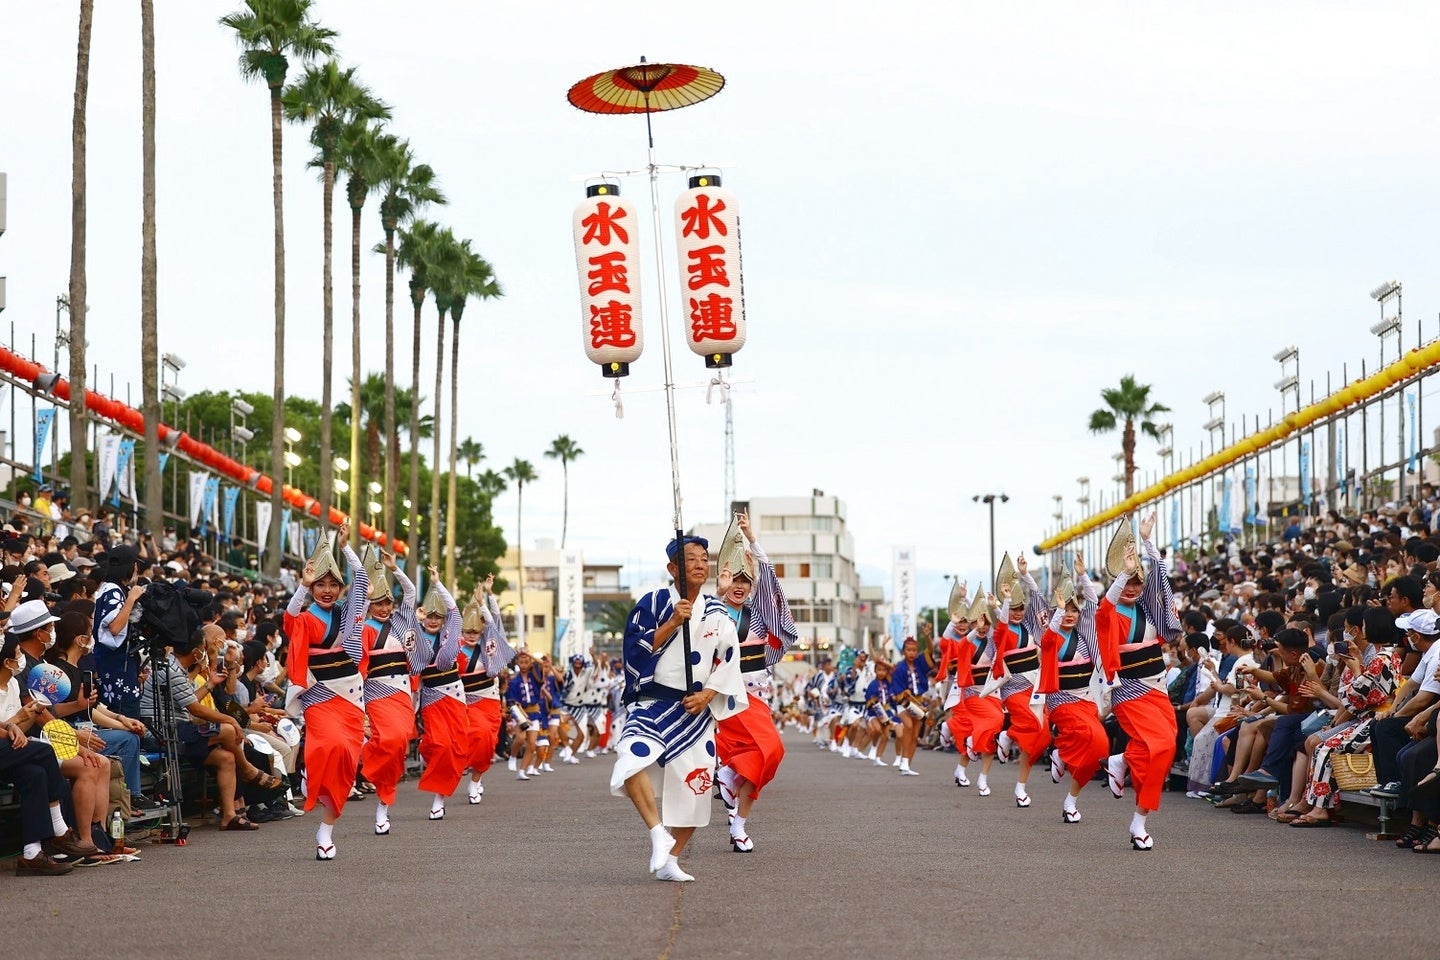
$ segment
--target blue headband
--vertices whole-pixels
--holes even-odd
[[[682,545],[695,544],[699,545],[708,552],[709,543],[707,539],[700,537],[687,535],[682,538],[672,539],[666,547],[666,553],[668,558],[673,561],[677,559]]]

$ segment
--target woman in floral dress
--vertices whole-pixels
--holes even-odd
[[[1312,809],[1290,823],[1291,827],[1327,827],[1331,824],[1330,811],[1339,804],[1339,792],[1333,778],[1333,758],[1335,753],[1356,754],[1369,752],[1371,724],[1376,711],[1392,700],[1400,675],[1401,651],[1390,646],[1395,630],[1393,617],[1382,608],[1352,608],[1347,614],[1345,632],[1348,649],[1332,647],[1342,671],[1338,695],[1331,694],[1315,683],[1307,683],[1305,692],[1336,709],[1335,724],[1313,736],[1319,741],[1311,755],[1310,772],[1305,791],[1305,802]]]

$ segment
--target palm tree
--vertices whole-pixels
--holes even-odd
[[[348,174],[346,193],[352,216],[351,234],[352,244],[352,345],[351,406],[363,408],[361,404],[360,260],[361,214],[367,196],[378,187],[378,179],[382,172],[379,166],[379,154],[382,141],[397,141],[396,137],[381,132],[381,126],[364,119],[357,119],[346,125],[338,140],[336,166]],[[351,540],[359,543],[358,531],[361,500],[361,484],[359,431],[352,428],[350,454],[350,496]],[[379,475],[372,470],[368,475],[373,479]]]
[[[437,237],[430,269],[431,284],[438,313],[436,370],[435,377],[436,416],[438,420],[443,387],[443,375],[445,352],[445,319],[453,304],[460,285],[464,259],[462,247],[449,228],[444,228]],[[438,566],[441,548],[440,531],[441,436],[438,429],[433,438],[429,551],[430,562]]]
[[[458,458],[466,463],[467,471],[467,479],[473,479],[472,472],[474,467],[485,458],[482,444],[472,438],[468,437],[459,443],[458,450]]]
[[[144,456],[143,469],[145,519],[152,528],[160,526],[163,510],[159,457],[158,427],[161,414],[158,380],[159,353],[158,340],[155,150],[156,84],[154,57],[154,15],[153,0],[141,0],[142,64],[142,239],[141,294],[142,410],[144,424]],[[76,457],[72,454],[72,488]],[[72,357],[75,349],[72,341]],[[83,351],[83,336],[80,342]]]
[[[564,505],[562,517],[562,534],[561,549],[564,550],[568,528],[568,463],[583,455],[585,451],[566,435],[561,435],[553,441],[550,449],[543,454],[548,458],[561,460],[564,477]]]
[[[519,627],[519,641],[522,646],[526,643],[526,624],[524,606],[525,569],[523,563],[522,519],[523,515],[523,488],[526,483],[538,480],[538,476],[529,462],[517,457],[511,466],[504,468],[503,474],[510,481],[515,483],[517,491],[517,530],[516,534],[518,594],[519,598],[517,616]]]
[[[394,260],[410,271],[409,290],[414,311],[412,353],[412,372],[411,389],[418,394],[418,385],[420,361],[422,308],[428,288],[428,274],[440,228],[432,222],[416,219],[407,230],[398,230],[399,242],[395,249]],[[411,407],[408,433],[411,444],[411,456],[409,470],[408,498],[411,505],[408,509],[408,531],[407,544],[412,570],[412,579],[417,578],[420,569],[418,549],[419,537],[418,505],[419,501],[419,401]]]
[[[79,14],[76,79],[72,118],[72,230],[68,298],[70,322],[69,367],[70,404],[69,409],[71,458],[69,480],[73,501],[77,506],[87,500],[86,376],[86,309],[87,281],[86,261],[87,197],[87,173],[86,169],[88,81],[93,15],[93,0],[81,0]]]
[[[386,259],[385,328],[385,388],[388,399],[394,392],[394,277],[396,258],[395,236],[400,225],[411,220],[419,209],[429,203],[443,204],[448,202],[437,186],[433,170],[427,164],[416,164],[408,142],[394,137],[382,137],[376,145],[377,184],[383,195],[380,202],[380,216],[385,235],[383,247],[377,247],[375,252],[383,252]],[[387,540],[393,540],[396,528],[396,491],[399,483],[398,457],[388,459],[383,490],[383,511]],[[385,436],[392,438],[398,437],[396,405],[387,399],[384,419]]]
[[[451,310],[453,329],[451,351],[451,403],[448,470],[446,545],[446,582],[455,582],[454,575],[458,509],[458,483],[457,476],[458,436],[459,340],[460,324],[467,300],[471,295],[481,300],[495,299],[504,295],[490,264],[471,250],[469,239],[460,243],[460,259],[456,270],[449,279],[453,287]]]
[[[1119,388],[1107,388],[1100,392],[1106,407],[1091,412],[1088,428],[1093,433],[1106,433],[1114,430],[1123,422],[1122,447],[1125,463],[1125,494],[1127,498],[1133,494],[1133,477],[1135,470],[1135,423],[1139,420],[1140,429],[1155,440],[1160,440],[1159,426],[1151,418],[1171,410],[1166,405],[1149,402],[1150,385],[1138,385],[1132,373],[1121,378]]]
[[[328,524],[333,498],[332,442],[333,284],[332,258],[333,238],[333,198],[338,144],[343,129],[352,122],[383,119],[390,116],[389,107],[375,97],[356,77],[357,68],[341,68],[337,60],[332,59],[320,66],[308,66],[301,77],[281,94],[285,115],[291,122],[313,123],[310,140],[318,152],[311,165],[322,168],[323,212],[322,325],[323,329],[319,499],[322,525]]]
[[[282,109],[281,96],[290,56],[302,63],[332,54],[335,31],[320,26],[311,16],[312,0],[245,0],[245,9],[221,18],[221,25],[234,30],[241,49],[239,66],[243,79],[264,81],[270,93],[274,227],[274,295],[275,333],[271,465],[271,502],[273,519],[265,552],[265,572],[272,577],[278,575],[283,505],[284,447],[284,397],[285,294],[282,153]]]
[[[488,500],[492,500],[508,488],[508,483],[504,475],[488,468],[475,482],[479,488],[481,495]]]

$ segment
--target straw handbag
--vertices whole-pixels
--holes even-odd
[[[1334,778],[1339,790],[1351,792],[1365,790],[1377,786],[1377,779],[1373,754],[1368,753],[1334,753],[1331,758]]]

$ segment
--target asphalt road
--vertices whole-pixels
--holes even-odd
[[[1359,823],[1302,832],[1257,816],[1235,816],[1173,793],[1149,823],[1157,848],[1145,854],[1128,849],[1129,806],[1093,783],[1081,797],[1082,823],[1061,823],[1061,792],[1039,768],[1031,778],[1032,808],[1016,809],[1011,796],[1015,766],[996,767],[988,799],[952,785],[953,754],[918,754],[916,778],[818,750],[801,734],[786,737],[789,756],[750,820],[755,853],[731,854],[719,802],[711,826],[698,831],[681,863],[698,879],[689,885],[657,882],[646,873],[648,838],[628,802],[607,794],[611,762],[602,757],[520,784],[500,766],[488,774],[485,801],[468,807],[462,789],[442,822],[427,821],[428,801],[405,783],[389,837],[372,836],[370,801],[351,804],[336,831],[339,859],[319,864],[313,859],[313,814],[239,835],[200,825],[185,848],[146,846],[142,863],[78,870],[64,878],[18,878],[0,871],[0,898],[11,956],[92,953],[105,957],[300,956],[306,960],[483,956],[506,958],[729,958],[972,957],[1175,958],[1341,956],[1429,959],[1440,955],[1432,905],[1440,861],[1367,840]]]

